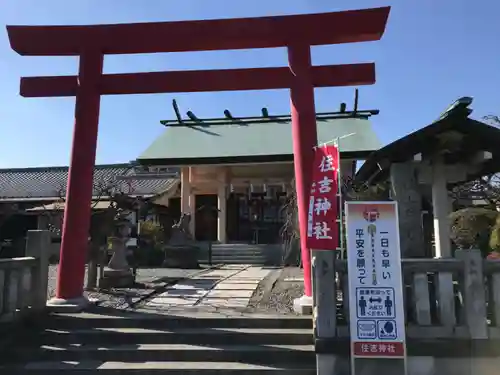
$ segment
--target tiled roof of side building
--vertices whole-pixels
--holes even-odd
[[[58,198],[65,193],[66,189],[69,167],[44,167],[28,168],[0,169],[0,201],[12,200],[43,199],[51,199]],[[131,164],[127,163],[119,164],[97,165],[94,170],[94,197],[102,194],[103,186],[112,186],[122,191],[133,195],[146,196],[153,196],[161,193],[169,189],[179,182],[178,178],[172,177],[145,179],[135,179],[131,176],[135,174]],[[120,176],[128,176],[129,178],[123,180],[118,178]]]

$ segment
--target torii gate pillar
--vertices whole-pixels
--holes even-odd
[[[309,45],[296,45],[288,47],[288,55],[290,68],[294,76],[290,91],[291,99],[292,134],[293,142],[294,164],[296,191],[298,210],[301,254],[304,276],[304,286],[305,298],[311,301],[303,301],[307,304],[312,306],[311,265],[311,253],[306,244],[308,216],[308,201],[312,175],[312,165],[314,157],[314,148],[317,144],[317,136],[316,115],[314,99],[314,87],[311,80],[311,54]]]
[[[48,303],[53,306],[63,305],[66,311],[69,306],[75,306],[76,309],[80,309],[86,305],[87,301],[83,296],[83,284],[85,269],[86,258],[88,253],[88,242],[91,214],[91,204],[93,192],[93,175],[95,162],[100,106],[100,95],[99,84],[103,66],[103,54],[98,51],[86,51],[80,56],[78,82],[75,109],[75,120],[71,156],[66,195],[66,203],[62,231],[62,237],[55,298]]]

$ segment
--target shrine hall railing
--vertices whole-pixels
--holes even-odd
[[[473,340],[482,339],[500,339],[500,260],[483,260],[478,250],[456,251],[456,257],[449,259],[403,259],[402,264],[404,285],[403,289],[407,330],[406,334],[408,339],[445,339],[449,338]],[[349,319],[347,268],[347,260],[337,260],[335,264],[338,277],[336,329],[338,339],[349,337],[348,323]]]
[[[0,259],[0,322],[9,322],[16,319],[30,314],[44,312],[47,299],[48,275],[48,253],[50,245],[50,233],[47,231],[38,230],[28,231],[27,237],[25,255],[24,257]]]

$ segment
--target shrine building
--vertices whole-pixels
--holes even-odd
[[[224,118],[208,119],[198,119],[189,111],[187,120],[161,121],[167,129],[139,156],[137,162],[149,168],[164,167],[175,167],[180,169],[180,188],[162,201],[178,214],[187,213],[191,215],[191,231],[197,241],[211,241],[220,243],[277,244],[281,242],[280,231],[284,224],[283,209],[287,193],[293,185],[294,173],[291,116],[270,116],[264,107],[261,117],[234,118],[226,109]],[[382,146],[370,123],[370,116],[378,114],[377,110],[347,112],[343,104],[340,112],[317,113],[318,144],[330,142],[340,137],[341,169],[344,179],[354,176],[357,161],[363,160],[371,153]]]

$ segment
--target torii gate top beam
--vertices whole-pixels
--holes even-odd
[[[173,52],[222,50],[283,47],[292,44],[321,45],[373,41],[379,40],[384,33],[390,7],[377,8],[329,13],[271,17],[212,20],[82,26],[7,26],[8,35],[12,49],[21,55],[32,56],[76,56],[81,54],[83,50],[89,49],[106,54],[127,54]]]

